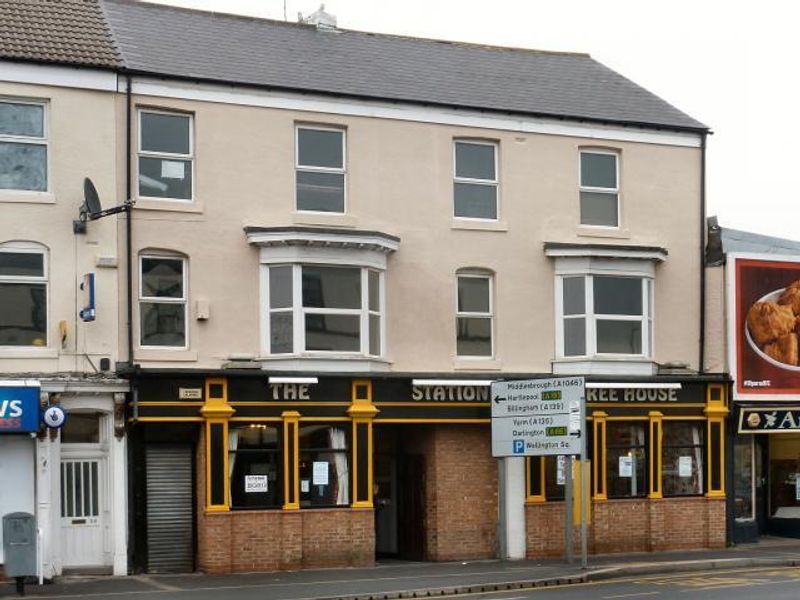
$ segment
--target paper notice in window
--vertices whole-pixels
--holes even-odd
[[[567,457],[560,454],[557,458],[557,462],[556,481],[557,485],[561,486],[565,485],[566,481],[566,471]]]
[[[692,476],[692,456],[680,456],[678,462],[678,475],[683,478]]]
[[[328,485],[329,481],[329,464],[323,461],[317,462],[316,460],[313,464],[313,470],[312,479],[313,485]]]
[[[581,432],[581,410],[580,401],[571,401],[569,408],[569,433],[572,434]]]
[[[307,479],[302,479],[300,482],[300,489],[301,493],[309,493],[310,489],[310,481]]]
[[[176,179],[183,180],[185,177],[185,163],[178,161],[161,160],[161,177],[164,179]]]
[[[800,473],[796,473],[795,476],[795,488],[796,500],[800,500]]]
[[[268,476],[264,475],[247,475],[245,478],[245,493],[264,493],[268,492]]]
[[[619,477],[628,478],[632,477],[633,460],[632,456],[620,456],[618,468],[619,468]]]

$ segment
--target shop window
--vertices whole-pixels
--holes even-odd
[[[48,302],[47,255],[43,248],[37,244],[17,242],[11,242],[0,245],[0,346],[25,347],[47,347],[47,308]]]
[[[457,313],[456,317],[457,333],[457,356],[462,357],[493,357],[493,300],[492,279],[491,275],[476,273],[460,272],[457,277]]]
[[[754,440],[752,435],[746,436],[736,436],[734,440],[734,518],[738,521],[750,521],[755,518],[754,509],[754,500],[755,496],[754,481],[755,462],[754,457]]]
[[[663,481],[662,486],[664,496],[702,495],[704,491],[704,450],[705,444],[704,437],[705,423],[699,422],[688,422],[684,423],[664,421],[663,426],[663,456],[662,469]]]
[[[300,507],[350,506],[350,442],[346,427],[316,425],[314,426],[301,426],[299,430],[299,455]]]
[[[778,519],[800,519],[800,456],[797,450],[800,440],[800,435],[787,433],[768,435],[769,443],[769,483],[770,487],[769,510],[769,516]]]
[[[647,454],[646,423],[617,422],[609,421],[606,427],[607,451],[606,455],[607,477],[607,492],[609,498],[619,498],[646,497],[648,488],[647,475]]]
[[[337,129],[303,126],[296,129],[296,206],[298,211],[307,211],[341,213],[345,213],[345,132]]]
[[[140,110],[139,115],[138,184],[138,196],[178,200],[193,200],[193,119],[191,115],[186,114]]]
[[[580,151],[580,225],[619,227],[619,210],[618,155],[613,152],[594,150],[592,151]]]
[[[548,500],[565,500],[566,478],[569,474],[570,456],[560,456],[548,456],[544,457],[545,463],[545,498]]]
[[[230,473],[230,489],[231,509],[255,508],[278,508],[283,504],[282,485],[280,428],[263,424],[237,425],[230,424],[228,434],[228,448],[229,452],[228,465]]]
[[[139,292],[140,346],[145,347],[160,347],[183,348],[187,346],[186,328],[187,324],[187,303],[186,262],[183,258],[160,256],[140,256],[140,288]]]
[[[498,214],[497,144],[488,142],[456,141],[454,145],[454,217],[496,220]]]
[[[383,315],[382,272],[367,268],[311,265],[269,266],[267,279],[269,306],[268,326],[269,354],[288,354],[304,352],[348,353],[378,356],[383,355]]]
[[[70,412],[61,430],[61,443],[90,443],[95,444],[100,442],[100,415],[97,413],[78,413]]]
[[[647,278],[598,275],[561,277],[560,287],[559,344],[559,354],[563,357],[598,356],[620,356],[647,357],[651,356],[652,336],[652,280]]]

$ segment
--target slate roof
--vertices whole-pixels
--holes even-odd
[[[706,131],[706,126],[585,54],[544,52],[387,35],[347,30],[318,30],[315,26],[173,7],[129,0],[0,0],[0,24],[16,8],[35,17],[29,24],[21,17],[7,25],[21,41],[19,50],[2,36],[4,25],[0,25],[0,56],[123,68],[136,73],[357,98],[465,108],[515,114],[682,130]],[[103,49],[96,43],[102,36],[102,13],[113,44]],[[86,27],[67,28],[67,24],[85,21]],[[116,51],[120,62],[116,66],[111,54]]]
[[[101,67],[121,67],[102,9],[96,0],[0,0],[0,57]]]

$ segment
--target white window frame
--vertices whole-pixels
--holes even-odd
[[[361,265],[310,263],[275,263],[262,266],[262,296],[265,302],[262,308],[263,320],[263,352],[265,356],[281,357],[304,356],[338,356],[380,358],[385,355],[385,274],[383,270]],[[302,303],[302,270],[303,266],[358,269],[361,277],[361,309],[343,309],[304,307]],[[360,351],[340,351],[306,350],[305,314],[340,315],[360,316]],[[291,267],[292,287],[292,306],[274,309],[270,306],[270,283],[269,268]],[[292,313],[292,351],[285,353],[271,353],[271,316],[274,312]],[[380,355],[369,354],[369,315],[378,315],[380,319]],[[379,311],[369,310],[369,271],[378,273],[379,297]]]
[[[46,180],[46,185],[44,190],[35,190],[4,188],[0,188],[0,193],[7,194],[39,194],[41,195],[50,193],[51,167],[51,154],[49,144],[49,102],[45,100],[40,100],[0,96],[0,103],[33,105],[42,107],[43,131],[43,138],[29,136],[0,134],[0,142],[41,145],[45,147],[46,156],[45,158]]]
[[[578,208],[579,216],[579,223],[581,227],[618,230],[622,227],[622,223],[620,187],[620,160],[621,152],[612,150],[599,148],[580,148],[578,155],[578,166],[579,204]],[[584,192],[607,194],[616,196],[616,225],[600,225],[583,223],[581,211],[581,201],[580,194]],[[615,173],[616,187],[612,188],[589,186],[584,186],[582,182],[582,155],[589,154],[613,156],[615,159]]]
[[[335,215],[348,214],[348,188],[347,165],[347,133],[346,128],[327,125],[303,124],[295,124],[295,165],[294,188],[294,208],[295,212],[323,215]],[[298,208],[297,175],[300,172],[339,174],[343,176],[343,211],[315,211]],[[299,151],[299,130],[324,131],[341,133],[342,153],[342,168],[323,167],[300,164]]]
[[[28,276],[14,276],[0,275],[0,283],[45,284],[45,346],[25,345],[0,345],[0,349],[10,351],[46,349],[50,347],[50,333],[49,329],[50,305],[49,270],[49,258],[47,249],[42,245],[31,242],[6,242],[0,244],[0,253],[27,254],[40,254],[43,258],[43,273],[42,277]]]
[[[653,324],[654,292],[653,279],[639,274],[611,273],[577,273],[556,275],[556,354],[559,359],[575,360],[596,358],[601,359],[652,359],[654,345],[653,334]],[[640,280],[642,293],[642,315],[611,315],[594,313],[594,277],[614,277]],[[597,351],[597,320],[616,321],[639,321],[642,326],[641,354],[601,353]],[[584,317],[585,321],[585,355],[565,355],[564,320]],[[578,277],[584,278],[584,314],[564,315],[564,279]]]
[[[186,257],[177,255],[145,253],[139,255],[138,270],[138,328],[138,348],[145,350],[187,350],[189,346],[190,325],[188,307],[188,261]],[[142,303],[182,304],[184,308],[185,337],[183,346],[151,345],[142,345]],[[154,296],[143,296],[143,272],[142,263],[144,259],[174,260],[182,262],[182,282],[183,294],[181,298],[173,298]]]
[[[193,203],[196,195],[195,154],[194,114],[190,113],[143,107],[137,107],[137,145],[136,170],[134,175],[136,196],[141,199],[165,202]],[[139,191],[140,161],[141,157],[168,160],[172,159],[184,161],[189,160],[191,171],[191,198],[180,198],[140,195]],[[189,119],[189,154],[147,151],[142,149],[142,117],[144,113],[151,114],[160,114],[172,116],[185,117]]]
[[[465,270],[456,273],[455,300],[456,330],[455,342],[456,346],[456,355],[458,359],[479,360],[492,360],[495,356],[495,337],[494,274],[487,272],[482,272],[478,270]],[[488,318],[490,322],[490,355],[462,355],[458,354],[458,322],[460,318]],[[484,279],[488,280],[489,305],[489,309],[488,313],[483,312],[459,311],[458,304],[458,286],[460,278]]]
[[[452,145],[453,185],[453,202],[452,206],[453,214],[453,218],[467,221],[486,222],[495,222],[499,221],[501,217],[499,171],[499,143],[495,141],[481,140],[466,138],[455,138]],[[455,194],[456,184],[462,183],[472,185],[490,186],[495,188],[495,218],[485,218],[460,216],[456,214],[456,201]],[[480,179],[461,177],[457,176],[457,155],[456,148],[459,143],[472,145],[489,146],[493,148],[494,162],[494,179]]]

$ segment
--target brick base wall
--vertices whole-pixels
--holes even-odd
[[[590,553],[598,554],[624,552],[661,551],[687,549],[721,548],[726,546],[726,511],[724,498],[687,497],[683,498],[612,500],[594,502],[592,508],[592,521],[588,528]],[[564,534],[565,502],[546,502],[526,505],[527,556],[531,558],[564,555]],[[575,526],[573,538],[577,552],[580,542],[580,528]]]
[[[491,441],[489,428],[479,426],[443,425],[434,427],[424,445],[427,465],[426,490],[427,503],[426,536],[427,540],[426,559],[434,561],[442,561],[493,558],[497,556],[497,461],[491,455]]]

